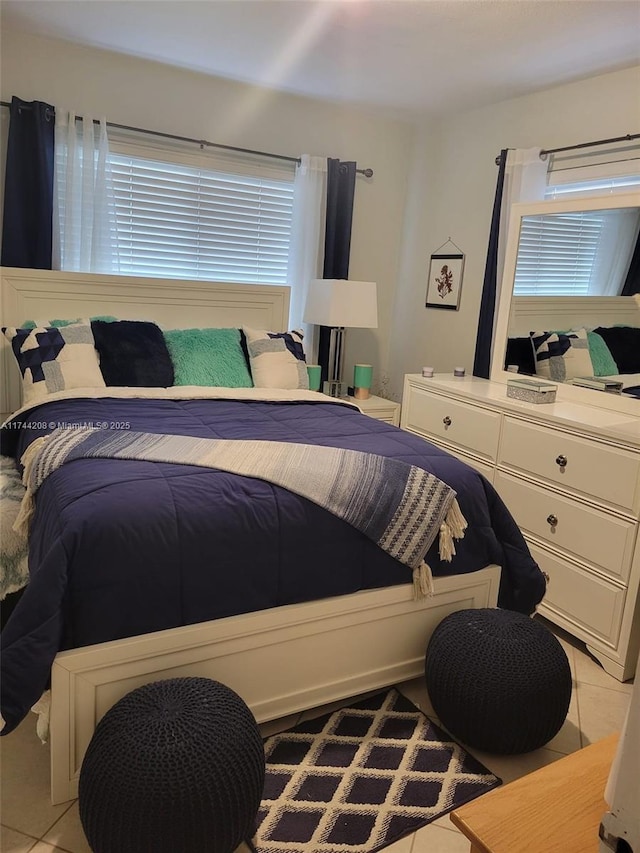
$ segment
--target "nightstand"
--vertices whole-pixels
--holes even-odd
[[[356,404],[362,411],[365,414],[376,419],[399,426],[400,420],[400,404],[377,396],[371,395],[368,399],[363,400],[350,396],[346,398],[349,402]]]

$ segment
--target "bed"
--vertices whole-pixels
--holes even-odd
[[[518,368],[518,372],[571,383],[579,377],[594,377],[616,383],[626,399],[640,398],[640,336],[638,302],[628,297],[549,297],[537,296],[533,297],[513,297],[511,304],[511,312],[504,367]],[[548,369],[544,356],[550,348],[545,336],[552,335],[563,355]],[[571,334],[573,341],[566,339]]]
[[[8,734],[51,680],[51,799],[55,803],[76,797],[79,767],[97,721],[116,700],[142,683],[178,675],[205,675],[225,682],[246,699],[259,723],[421,675],[428,636],[442,618],[456,609],[496,605],[531,613],[544,594],[544,580],[510,514],[489,483],[470,467],[422,439],[362,414],[356,407],[302,388],[248,387],[77,385],[21,405],[21,376],[7,342],[3,340],[3,410],[11,413],[2,430],[2,453],[17,461],[54,427],[69,432],[85,427],[207,439],[260,440],[355,450],[402,461],[428,472],[454,489],[468,526],[452,560],[441,559],[436,541],[425,556],[434,576],[433,595],[415,598],[411,572],[352,526],[303,497],[264,480],[190,465],[134,459],[82,458],[59,467],[39,486],[29,538],[30,581],[3,634],[3,714]],[[213,328],[253,330],[287,330],[288,288],[119,277],[5,269],[2,274],[2,325],[19,327],[28,318],[82,318],[108,315],[126,321],[161,324],[165,330]],[[255,380],[261,367],[251,358],[247,363]],[[107,371],[106,351],[101,350],[100,371]]]

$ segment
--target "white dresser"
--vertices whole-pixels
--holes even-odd
[[[538,612],[585,642],[607,672],[622,681],[633,677],[640,643],[640,540],[638,535],[640,506],[640,418],[578,403],[531,404],[507,398],[505,384],[470,377],[455,378],[448,374],[426,379],[419,375],[406,375],[402,405],[401,427],[445,448],[484,474],[494,485],[518,523],[540,568],[549,576],[548,590]]]

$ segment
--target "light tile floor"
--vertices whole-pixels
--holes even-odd
[[[0,739],[1,825],[0,850],[5,853],[54,853],[61,850],[70,853],[91,853],[81,827],[77,801],[54,806],[49,802],[49,752],[46,746],[41,745],[35,734],[35,717],[30,716],[10,736]],[[507,783],[622,728],[633,685],[620,683],[606,673],[588,654],[581,643],[550,625],[568,654],[573,676],[573,694],[567,719],[561,730],[544,748],[521,756],[494,756],[471,749],[474,755]],[[388,853],[469,853],[469,843],[446,816],[387,848]],[[399,686],[402,692],[435,720],[423,681],[418,679]],[[287,728],[300,718],[296,717],[270,723],[262,728],[265,736]],[[317,715],[317,710],[305,716]]]

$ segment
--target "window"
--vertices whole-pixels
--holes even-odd
[[[617,295],[625,278],[638,235],[640,221],[638,211],[633,209],[603,210],[547,214],[523,217],[520,236],[514,290],[515,296],[562,296]]]
[[[617,295],[624,280],[638,236],[640,220],[637,210],[615,210],[591,211],[525,217],[522,222],[514,290],[515,296],[558,296]],[[640,186],[640,174],[630,174],[637,165],[628,162],[573,168],[550,173],[545,199],[561,199],[629,191]]]
[[[553,175],[550,176],[550,182],[545,194],[545,198],[558,199],[576,197],[583,195],[594,195],[605,194],[609,195],[616,192],[629,192],[640,187],[640,174],[634,175],[614,176],[597,180],[587,180],[568,182],[553,182]]]
[[[269,177],[268,167],[234,171],[214,170],[209,163],[167,162],[167,155],[162,159],[132,155],[111,149],[110,159],[117,220],[119,268],[121,274],[286,285],[292,217],[293,189],[293,165],[290,176]]]

